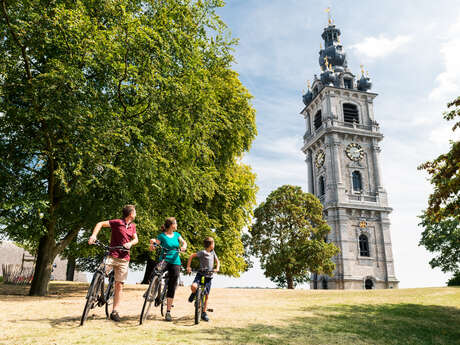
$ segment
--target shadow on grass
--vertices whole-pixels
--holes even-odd
[[[451,345],[460,344],[460,309],[440,306],[428,306],[413,304],[383,304],[379,305],[341,305],[322,307],[306,310],[310,313],[314,312],[314,316],[286,319],[286,326],[277,326],[261,324],[251,324],[243,328],[210,328],[201,332],[207,332],[207,339],[216,343],[229,344],[267,344],[271,345],[286,344],[380,344],[384,345],[393,344],[447,344]],[[179,336],[182,331],[177,331]]]
[[[89,286],[89,283],[74,282],[56,281],[51,281],[48,287],[48,295],[44,297],[80,297],[85,296]],[[8,296],[28,296],[30,288],[30,285],[19,285],[0,283],[0,299],[2,295]],[[137,286],[135,287],[125,286],[124,291],[138,290]]]

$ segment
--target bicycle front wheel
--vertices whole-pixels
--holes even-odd
[[[90,309],[93,309],[97,301],[97,296],[98,290],[104,278],[103,277],[101,272],[96,272],[93,276],[92,281],[90,285],[87,293],[85,306],[82,314],[81,319],[80,325],[82,326],[86,320]]]
[[[195,300],[195,324],[199,324],[201,318],[202,300],[202,294],[203,292],[200,286],[200,284],[197,288]]]
[[[152,281],[151,281],[147,290],[144,295],[144,301],[140,317],[140,326],[146,320],[152,304],[158,292],[160,282],[158,276],[155,276]]]
[[[106,290],[104,291],[105,303],[105,311],[107,319],[108,319],[110,315],[110,311],[109,308],[113,303],[114,299],[114,286],[115,282],[114,279],[114,272],[112,271],[109,276],[109,281]]]

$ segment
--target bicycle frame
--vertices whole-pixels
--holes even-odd
[[[81,319],[80,325],[83,325],[87,317],[90,310],[97,306],[101,307],[105,305],[106,317],[109,317],[109,302],[114,292],[114,271],[107,272],[107,259],[110,254],[110,250],[115,249],[120,249],[126,251],[130,251],[122,246],[110,247],[101,243],[100,241],[96,241],[95,244],[106,249],[102,261],[96,270],[94,274],[86,296],[86,304]],[[108,280],[107,288],[105,290],[105,278],[109,279]]]
[[[143,306],[140,317],[140,325],[147,319],[149,312],[151,303],[157,298],[159,299],[154,302],[156,307],[161,305],[162,316],[163,314],[163,310],[169,276],[165,276],[166,270],[166,261],[165,261],[167,253],[171,251],[180,251],[176,249],[169,250],[157,244],[155,244],[156,247],[160,247],[163,251],[161,255],[161,259],[155,266],[150,277],[149,281],[149,285],[146,291],[143,296],[145,300]],[[152,286],[156,278],[156,285]],[[161,288],[161,284],[164,284],[164,289]]]

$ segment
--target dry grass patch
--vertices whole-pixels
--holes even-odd
[[[175,321],[169,323],[162,321],[158,308],[153,309],[154,318],[139,327],[138,320],[143,301],[142,296],[147,286],[135,285],[126,285],[124,299],[120,312],[123,321],[119,324],[106,320],[104,309],[98,308],[89,318],[83,327],[79,327],[79,321],[84,305],[84,298],[88,284],[78,283],[51,282],[49,297],[26,297],[29,288],[0,284],[0,301],[2,305],[0,339],[0,344],[158,344],[374,344],[460,344],[460,288],[439,288],[357,291],[332,291],[241,289],[213,289],[209,306],[215,310],[210,314],[211,322],[194,326],[193,305],[186,301],[190,290],[184,286],[178,288],[172,314]]]

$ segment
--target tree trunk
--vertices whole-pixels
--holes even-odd
[[[155,266],[156,261],[148,257],[144,277],[141,283],[142,284],[149,284],[149,278],[150,278],[152,273]]]
[[[56,245],[53,243],[54,241],[46,235],[40,239],[39,244],[37,255],[37,260],[35,266],[34,274],[29,293],[30,296],[45,296],[48,291],[48,285],[50,278],[52,269],[52,265],[54,260],[56,256]]]
[[[76,260],[74,257],[70,257],[67,261],[66,276],[66,280],[69,281],[73,281],[74,279],[74,275],[76,264]]]
[[[294,284],[293,277],[291,275],[287,275],[286,278],[287,284],[287,288],[290,289],[294,289]]]

